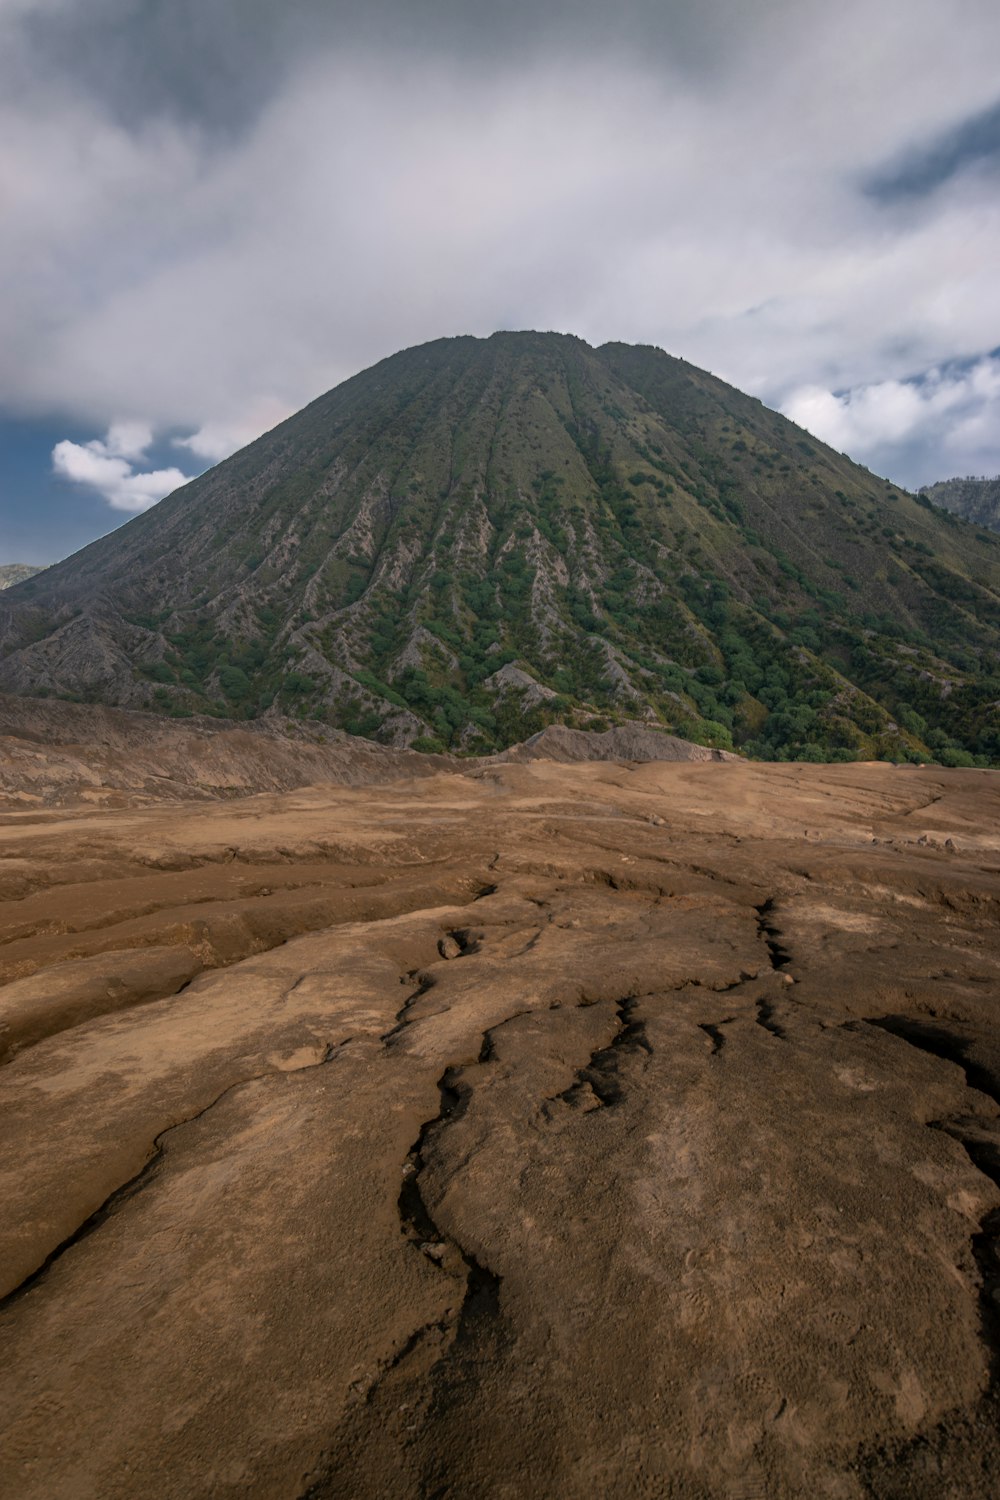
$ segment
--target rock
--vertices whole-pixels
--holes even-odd
[[[532,676],[512,663],[508,663],[485,679],[482,684],[484,688],[499,694],[514,692],[521,695],[523,704],[526,709],[557,697],[555,691],[540,683]]]

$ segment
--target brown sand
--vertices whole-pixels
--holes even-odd
[[[997,1396],[1000,1296],[1000,774],[882,767],[534,763],[369,787],[318,787],[223,802],[28,810],[0,815],[0,979],[0,1280],[0,1492],[17,1500],[368,1497],[678,1497],[707,1500],[801,1497],[995,1497],[1000,1491]]]

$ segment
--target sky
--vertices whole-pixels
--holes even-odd
[[[757,396],[872,469],[912,488],[947,476],[1000,473],[1000,7],[986,0],[562,0],[0,0],[0,561],[52,562],[119,524],[343,379],[398,349],[446,335],[531,327],[662,346]]]

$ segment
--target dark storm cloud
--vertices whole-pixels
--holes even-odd
[[[888,204],[929,195],[969,168],[988,166],[992,173],[1000,173],[1000,101],[990,108],[979,112],[928,142],[905,152],[901,157],[872,175],[865,184],[866,192],[877,200]]]
[[[56,70],[110,102],[124,121],[163,113],[210,128],[232,130],[248,124],[282,88],[290,73],[318,52],[455,59],[481,70],[509,67],[512,61],[546,57],[558,61],[594,55],[639,55],[647,66],[710,71],[738,51],[748,30],[760,31],[770,18],[787,9],[792,0],[758,0],[752,10],[740,0],[625,0],[610,6],[602,0],[422,0],[376,0],[347,4],[332,0],[91,0],[83,6],[60,4],[28,12],[22,27],[21,79]]]

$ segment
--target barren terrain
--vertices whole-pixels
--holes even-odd
[[[0,1491],[19,1500],[448,1497],[681,1497],[696,1500],[994,1497],[1000,1490],[997,1396],[1000,1290],[1000,773],[872,766],[538,762],[486,764],[370,786],[313,786],[224,800],[104,788],[99,806],[39,794],[0,814],[0,1116],[2,1133]]]

